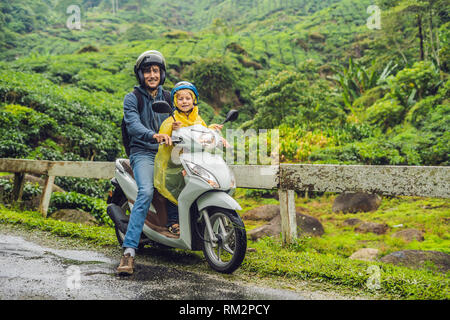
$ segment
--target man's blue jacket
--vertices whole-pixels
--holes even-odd
[[[142,111],[139,115],[138,106],[138,100],[135,94],[131,92],[126,95],[123,102],[124,118],[128,134],[130,138],[130,153],[135,153],[141,151],[146,151],[157,152],[159,145],[153,135],[157,134],[163,121],[168,117],[168,114],[163,114],[155,113],[152,109],[152,103],[157,100],[165,100],[161,84],[157,89],[158,91],[155,100],[145,89],[140,86],[134,86],[142,95],[144,104],[143,105]]]

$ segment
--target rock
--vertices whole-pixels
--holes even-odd
[[[324,234],[324,230],[323,226],[319,220],[317,218],[297,212],[296,214],[297,226],[297,231],[299,236],[306,234],[313,236],[320,236]]]
[[[373,211],[377,210],[381,203],[381,197],[376,194],[371,194],[360,192],[355,193],[344,193],[338,196],[334,201],[332,207],[333,212],[353,213],[360,212],[366,212]]]
[[[279,236],[281,232],[281,216],[279,215],[274,218],[268,223],[262,226],[249,231],[247,234],[250,238],[251,240],[256,241],[256,240],[267,236],[271,237],[275,236]]]
[[[396,232],[390,236],[403,239],[408,242],[416,240],[419,241],[424,241],[424,234],[422,231],[415,229],[409,228],[411,229],[407,229]]]
[[[350,219],[346,219],[343,223],[344,225],[349,226],[354,226],[358,224],[362,223],[362,220],[355,218],[348,218]]]
[[[422,268],[427,266],[426,262],[431,262],[436,266],[439,271],[444,272],[448,272],[450,268],[450,255],[442,252],[434,251],[410,250],[404,250],[391,253],[381,258],[380,261],[397,265],[401,265],[412,268]]]
[[[319,220],[313,217],[303,214],[296,212],[297,229],[298,235],[301,236],[305,235],[318,236],[322,235],[324,231],[323,225],[321,224]],[[252,230],[247,233],[251,240],[255,241],[260,238],[267,236],[279,236],[281,232],[281,217],[279,214],[270,221],[270,222],[260,227],[256,228]]]
[[[374,261],[376,260],[379,253],[379,251],[378,249],[370,248],[362,248],[364,249],[360,249],[353,253],[349,258],[350,259],[355,260]]]
[[[50,218],[57,220],[76,223],[80,223],[93,226],[98,225],[97,221],[93,216],[86,212],[81,210],[75,209],[61,209],[51,214]]]
[[[365,233],[371,232],[377,234],[384,234],[386,233],[388,229],[388,225],[386,224],[382,224],[371,222],[362,222],[362,223],[358,225],[355,229],[356,232]]]
[[[263,205],[263,206],[253,209],[252,209],[248,211],[242,215],[242,219],[247,220],[262,220],[269,221],[273,219],[275,217],[280,215],[280,209],[278,205]]]

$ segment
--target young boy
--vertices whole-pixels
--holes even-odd
[[[179,194],[184,186],[184,180],[182,174],[182,167],[173,163],[170,158],[173,147],[169,141],[165,144],[160,146],[155,159],[155,174],[154,185],[158,190],[160,194],[167,198],[167,203],[168,221],[167,226],[170,232],[176,235],[179,235],[178,213],[177,200]],[[180,128],[199,124],[208,127],[198,113],[198,92],[195,86],[191,82],[183,81],[176,84],[171,92],[171,97],[176,110],[174,113],[175,122],[172,117],[167,118],[160,127],[159,134],[163,134],[172,135],[172,131]],[[221,130],[224,125],[212,124],[208,128],[216,130]]]

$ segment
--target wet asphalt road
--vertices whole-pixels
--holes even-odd
[[[17,236],[0,234],[0,300],[14,300],[18,299],[31,300],[43,299],[48,300],[109,300],[113,299],[122,300],[301,300],[306,298],[292,291],[243,285],[220,279],[208,275],[188,272],[169,267],[137,262],[135,274],[128,277],[119,277],[114,273],[119,262],[97,252],[82,250],[62,250],[44,247]]]

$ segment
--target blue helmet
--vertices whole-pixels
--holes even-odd
[[[175,84],[175,85],[171,92],[171,99],[174,105],[175,105],[175,101],[174,100],[176,92],[183,89],[187,89],[192,91],[195,95],[194,104],[195,107],[198,103],[198,99],[199,95],[196,86],[191,83],[186,81],[182,81]]]

